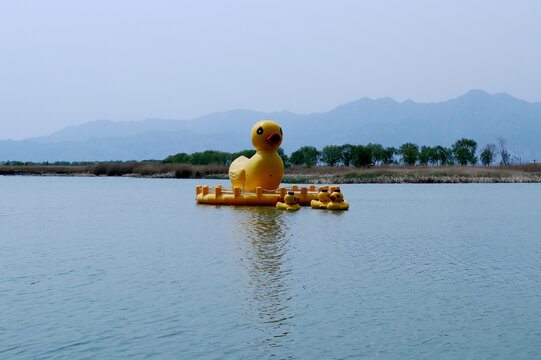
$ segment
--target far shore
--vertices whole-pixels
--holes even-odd
[[[541,164],[533,163],[519,165],[486,167],[482,166],[405,166],[397,165],[360,168],[339,166],[335,167],[319,166],[308,168],[297,166],[286,168],[282,183],[301,184],[336,184],[359,183],[541,183]],[[0,175],[47,176],[112,176],[161,178],[228,179],[228,166],[204,165],[168,164],[136,162],[134,163],[103,163],[81,166],[0,166]]]

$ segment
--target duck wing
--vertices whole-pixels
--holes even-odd
[[[237,186],[242,188],[246,178],[245,166],[249,159],[244,156],[240,156],[233,161],[230,165],[229,170],[229,177],[233,186]]]

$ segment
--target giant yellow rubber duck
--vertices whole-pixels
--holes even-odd
[[[281,128],[275,121],[265,120],[255,124],[251,132],[251,141],[257,152],[249,159],[244,156],[240,156],[231,163],[229,170],[229,177],[234,188],[238,187],[246,191],[255,191],[257,187],[261,187],[266,190],[274,190],[278,188],[282,180],[284,171],[284,165],[277,151],[282,141],[283,133]]]

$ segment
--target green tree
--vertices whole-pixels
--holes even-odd
[[[422,165],[427,166],[430,161],[434,158],[434,148],[428,146],[422,145],[419,154],[419,163]]]
[[[352,162],[355,167],[363,167],[372,164],[372,155],[371,148],[367,146],[359,145],[358,145],[354,147]]]
[[[433,148],[434,155],[433,155],[436,162],[440,161],[439,162],[440,165],[446,165],[451,163],[452,161],[453,154],[452,149],[444,147],[440,145],[438,145]]]
[[[463,138],[458,140],[453,144],[452,148],[454,156],[461,165],[466,165],[469,163],[474,166],[477,163],[478,159],[475,155],[477,147],[477,143],[474,140]]]
[[[177,153],[177,154],[169,156],[162,161],[164,163],[179,163],[190,164],[191,162],[191,156],[185,153]]]
[[[277,149],[277,152],[279,156],[280,156],[283,162],[284,166],[289,166],[289,157],[285,154],[284,150],[281,147]]]
[[[231,160],[232,154],[213,150],[208,150],[203,152],[198,152],[191,154],[191,164],[196,165],[227,165]]]
[[[433,165],[437,165],[438,163],[438,154],[436,148],[438,147],[432,147],[430,153],[429,157],[428,162]]]
[[[384,149],[382,145],[380,144],[374,144],[370,143],[366,146],[369,147],[372,155],[372,164],[377,165],[378,162],[383,163],[384,157]]]
[[[382,163],[388,165],[388,164],[392,164],[394,160],[394,156],[397,152],[397,149],[393,147],[386,147],[385,149],[384,147],[383,154]]]
[[[341,146],[342,160],[344,166],[350,166],[351,163],[354,155],[354,152],[355,146],[354,146],[350,144],[345,144]]]
[[[321,152],[321,160],[325,163],[330,166],[336,166],[342,159],[342,150],[341,146],[333,145],[328,145],[323,148]]]
[[[402,145],[401,146],[398,153],[402,155],[402,160],[404,164],[409,165],[414,165],[418,159],[419,155],[419,149],[418,145],[411,143],[406,143]]]
[[[239,157],[242,156],[246,156],[244,157],[251,158],[256,152],[256,150],[254,149],[247,149],[236,153],[230,154],[229,155],[227,160],[228,160],[226,165],[228,165],[233,161]]]
[[[503,137],[499,137],[501,138],[498,138],[498,146],[501,159],[500,165],[508,165],[510,164],[511,156],[508,150],[507,151],[506,141]]]
[[[483,165],[488,166],[493,162],[495,157],[496,151],[496,145],[494,144],[487,144],[483,149],[483,150],[480,155],[480,158]]]
[[[292,164],[297,165],[303,165],[307,167],[311,167],[317,164],[320,156],[320,152],[316,148],[312,146],[304,146],[292,153],[290,160]]]

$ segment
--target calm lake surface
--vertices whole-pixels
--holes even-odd
[[[342,191],[352,206],[348,212],[330,212],[304,208],[292,214],[269,207],[237,207],[197,205],[194,200],[196,184],[216,185],[227,181],[156,179],[41,177],[0,177],[0,359],[174,358],[193,359],[283,358],[322,359],[390,358],[395,359],[473,358],[540,358],[541,352],[541,184],[342,185]]]

